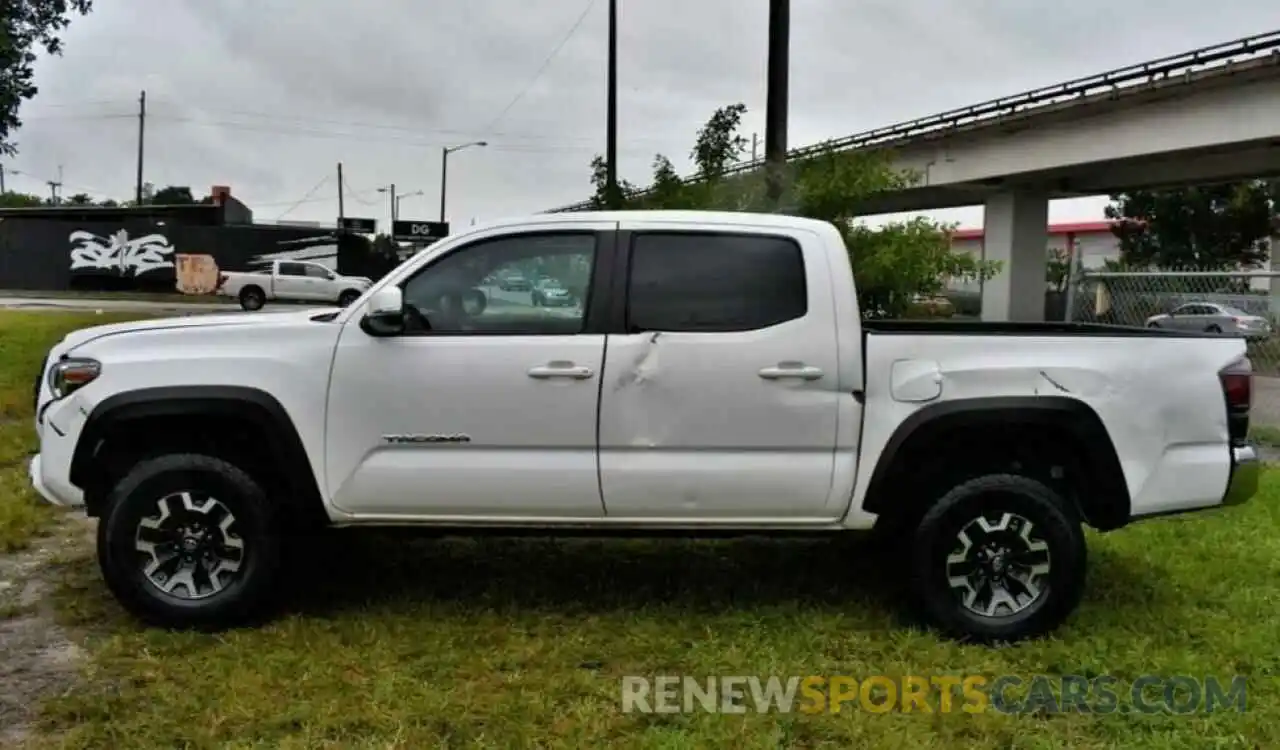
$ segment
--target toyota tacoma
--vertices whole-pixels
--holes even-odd
[[[847,248],[832,224],[787,216],[704,212],[620,212],[538,216],[474,227],[418,253],[340,310],[206,316],[105,325],[73,332],[52,348],[35,385],[40,452],[30,461],[30,479],[44,499],[98,517],[97,555],[105,583],[129,612],[161,626],[215,628],[260,618],[270,610],[289,537],[323,526],[408,526],[444,532],[767,534],[874,532],[895,543],[885,564],[904,572],[904,589],[928,623],[962,640],[1009,641],[1049,633],[1077,608],[1085,583],[1086,527],[1111,532],[1139,519],[1240,503],[1257,492],[1259,457],[1247,440],[1252,378],[1243,340],[1200,333],[1062,323],[885,322],[863,320]],[[476,304],[484,279],[532,266],[552,269],[565,284],[587,290],[581,304],[564,315],[506,300]]]

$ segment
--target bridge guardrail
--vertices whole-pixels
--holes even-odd
[[[1271,55],[1280,58],[1280,30],[1277,30],[1116,69],[1013,95],[1002,97],[917,119],[795,149],[788,153],[788,159],[802,159],[828,149],[844,150],[865,147],[1000,118],[1030,108],[1039,108],[1109,90],[1117,90],[1177,75],[1230,65]],[[728,176],[760,169],[765,163],[764,158],[741,162],[725,172]],[[592,207],[589,200],[546,211],[546,214],[587,210]],[[703,179],[702,175],[693,175],[684,181],[695,182]],[[636,195],[641,196],[649,193],[647,188]]]

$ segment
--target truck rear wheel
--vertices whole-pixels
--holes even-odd
[[[175,628],[219,629],[253,620],[263,614],[273,596],[280,566],[282,544],[269,501],[261,486],[244,471],[222,459],[198,454],[173,454],[142,460],[113,487],[98,527],[97,548],[100,569],[110,590],[130,613],[149,624]]]
[[[239,295],[239,301],[242,308],[247,311],[255,311],[261,309],[265,303],[265,293],[259,288],[255,286],[251,286],[243,289]]]
[[[930,622],[951,637],[982,642],[1014,641],[1041,636],[1055,629],[1076,609],[1082,596],[1086,570],[1086,547],[1080,520],[1057,491],[1032,478],[1010,474],[992,474],[967,480],[953,487],[924,514],[912,533],[911,588],[918,607]]]

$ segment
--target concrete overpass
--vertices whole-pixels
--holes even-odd
[[[889,150],[897,167],[921,175],[915,186],[860,201],[854,208],[864,215],[984,204],[985,258],[1003,261],[1005,271],[982,286],[984,320],[1036,320],[1043,315],[1044,244],[1049,200],[1119,192],[1124,190],[1280,175],[1280,30],[1148,62],[796,150],[788,158],[798,160],[827,148]],[[759,170],[762,160],[735,167],[735,174]],[[557,211],[585,210],[589,204],[576,204]]]

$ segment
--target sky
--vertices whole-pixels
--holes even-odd
[[[263,220],[333,222],[338,212],[337,163],[343,163],[346,215],[389,220],[389,184],[401,195],[400,218],[432,220],[439,215],[442,147],[487,141],[449,156],[447,214],[454,225],[541,211],[589,197],[589,160],[604,150],[608,0],[470,0],[431,4],[413,0],[98,0],[97,9],[67,30],[63,57],[41,59],[37,68],[38,97],[24,105],[17,155],[4,163],[8,189],[48,195],[50,179],[63,182],[62,193],[129,199],[135,190],[139,92],[147,91],[144,179],[158,186],[188,184],[199,197],[215,184],[226,185]],[[1134,1],[1090,0],[1054,4],[1026,0],[792,0],[789,140],[792,147],[880,127],[1134,63],[1269,31],[1280,24],[1273,3],[1262,0],[1166,0],[1154,14]],[[741,101],[748,107],[743,133],[763,138],[768,0],[619,0],[619,175],[644,185],[656,152],[685,167],[695,131],[717,107]],[[1050,221],[1100,220],[1105,197],[1054,202]],[[929,212],[941,220],[981,227],[980,207]]]

